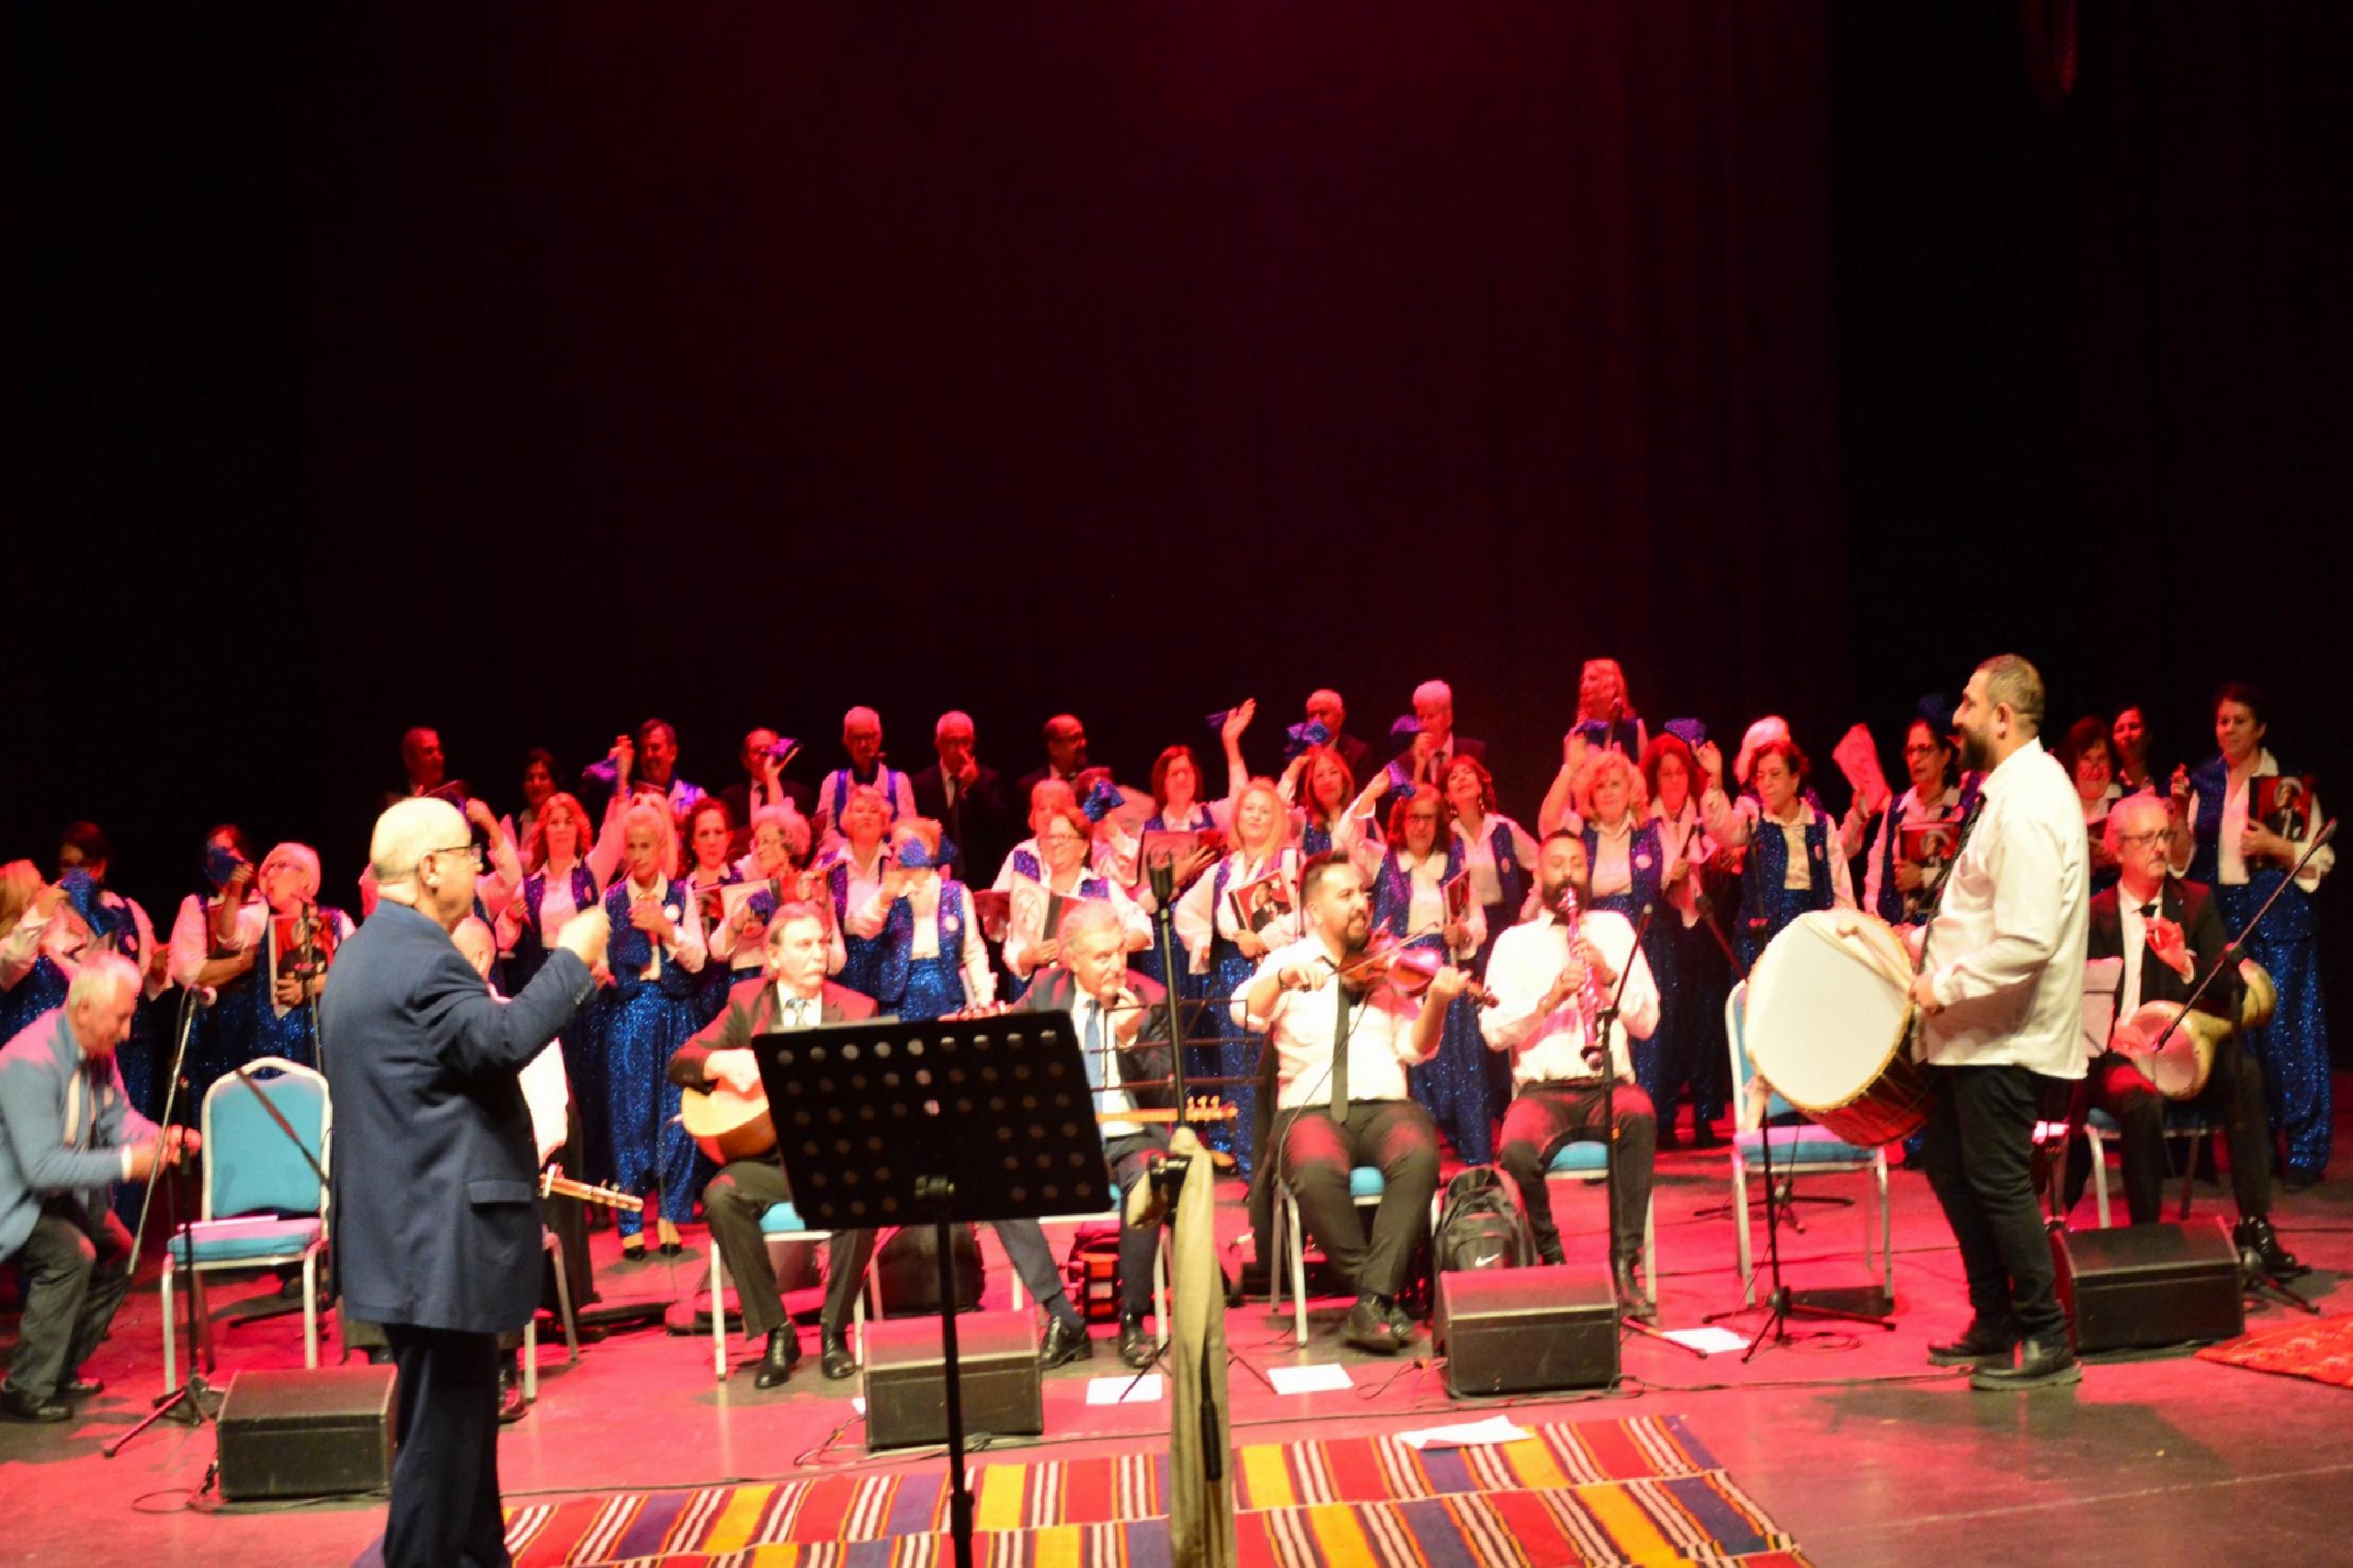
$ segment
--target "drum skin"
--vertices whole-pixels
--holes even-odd
[[[1903,1140],[1925,1124],[1929,1111],[1928,1080],[1909,1051],[1915,1009],[1909,1000],[1910,961],[1901,940],[1885,923],[1859,912],[1836,910],[1802,914],[1768,944],[1751,973],[1742,1028],[1750,1062],[1758,1074],[1809,1119],[1848,1143],[1867,1147]]]

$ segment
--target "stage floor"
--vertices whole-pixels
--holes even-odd
[[[2220,1552],[2237,1562],[2340,1559],[2342,1522],[2353,1499],[2353,1392],[2177,1357],[2092,1365],[2080,1386],[2028,1396],[1972,1393],[1960,1375],[1927,1369],[1924,1346],[1965,1321],[1957,1256],[1922,1178],[1893,1173],[1897,1307],[1893,1332],[1864,1326],[1762,1351],[1748,1366],[1634,1335],[1624,1343],[1624,1385],[1615,1395],[1454,1403],[1427,1362],[1363,1357],[1337,1344],[1342,1301],[1318,1303],[1306,1349],[1256,1301],[1228,1313],[1231,1346],[1253,1368],[1338,1361],[1354,1380],[1347,1391],[1278,1396],[1240,1366],[1231,1377],[1235,1441],[1257,1442],[1410,1429],[1508,1404],[1523,1421],[1678,1414],[1746,1491],[1823,1565],[1960,1562],[2143,1565]],[[938,1462],[869,1458],[850,1403],[856,1382],[826,1383],[816,1372],[814,1327],[803,1328],[811,1357],[782,1390],[752,1390],[747,1341],[734,1341],[735,1376],[713,1382],[709,1341],[642,1329],[611,1334],[565,1367],[560,1336],[542,1340],[540,1403],[501,1442],[507,1499],[789,1478],[823,1471]],[[0,1562],[169,1563],[347,1563],[381,1529],[381,1501],[249,1510],[192,1500],[215,1449],[211,1432],[161,1424],[111,1461],[97,1450],[143,1412],[162,1383],[157,1297],[151,1284],[132,1296],[90,1369],[109,1386],[71,1426],[0,1426]],[[1723,1154],[1664,1154],[1656,1201],[1663,1324],[1680,1328],[1738,1302],[1731,1220],[1695,1214],[1727,1197]],[[1166,1431],[1167,1405],[1088,1405],[1088,1380],[1122,1373],[1106,1326],[1092,1358],[1048,1375],[1044,1441],[998,1443],[997,1450],[1065,1458],[1131,1448]],[[2287,1243],[2318,1270],[2302,1288],[2327,1312],[2353,1311],[2353,1181],[2338,1178],[2279,1201],[2276,1220]],[[1807,1209],[1802,1234],[1784,1234],[1784,1272],[1797,1287],[1864,1284],[1859,1247],[1870,1206]],[[222,1381],[239,1368],[301,1365],[299,1316],[233,1325],[265,1286],[215,1289]],[[610,1232],[597,1235],[597,1285],[606,1301],[692,1291],[702,1279],[701,1255],[622,1267]],[[1601,1254],[1601,1193],[1563,1193],[1557,1205],[1573,1258]],[[1009,1274],[986,1231],[990,1307],[1006,1305]],[[2197,1215],[2232,1217],[2227,1191],[2199,1185]],[[1859,1178],[1803,1180],[1808,1194],[1862,1196]],[[2290,1312],[2251,1309],[2250,1328],[2285,1326]],[[1242,1226],[1238,1187],[1221,1213],[1222,1235]]]

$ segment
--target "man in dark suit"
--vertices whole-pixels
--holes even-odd
[[[915,814],[939,823],[955,849],[950,867],[952,876],[968,886],[987,886],[1019,835],[1017,819],[1005,799],[1000,773],[977,762],[974,753],[975,735],[972,719],[961,711],[949,711],[938,718],[933,737],[938,762],[911,776]]]
[[[1084,1050],[1099,1111],[1175,1108],[1165,989],[1144,976],[1129,974],[1125,926],[1108,901],[1083,900],[1073,904],[1059,928],[1060,962],[1037,973],[1015,1010],[1069,1012]],[[1159,1225],[1130,1225],[1123,1215],[1120,1237],[1120,1357],[1132,1369],[1151,1365],[1154,1350],[1142,1326],[1152,1287]],[[1126,1194],[1148,1180],[1149,1168],[1165,1157],[1170,1135],[1165,1123],[1108,1121],[1100,1128],[1112,1178]]]
[[[1088,771],[1086,734],[1082,722],[1074,715],[1063,712],[1050,719],[1043,727],[1042,736],[1047,755],[1047,766],[1019,778],[1015,788],[1016,802],[1026,814],[1032,792],[1036,785],[1051,778],[1071,784],[1082,800],[1086,792],[1080,777]]]
[[[539,1301],[542,1254],[533,1134],[517,1074],[587,1000],[609,931],[601,909],[575,914],[538,976],[509,1004],[499,1003],[450,939],[473,905],[479,860],[462,815],[443,801],[421,799],[397,802],[377,820],[369,852],[380,901],[372,916],[338,951],[333,983],[320,998],[322,1033],[339,1043],[327,1058],[335,1119],[333,1173],[334,1255],[347,1312],[384,1328],[398,1371],[397,1426],[400,1437],[383,1546],[387,1568],[506,1565],[496,1463],[499,1333],[522,1327]]]
[[[720,792],[729,810],[737,841],[731,852],[740,857],[749,847],[753,819],[758,809],[789,802],[805,816],[813,812],[814,793],[806,783],[781,778],[784,764],[772,755],[780,739],[774,730],[762,727],[750,731],[744,738],[738,758],[745,777]]]
[[[868,996],[826,981],[827,926],[822,912],[811,904],[790,903],[780,906],[767,926],[766,972],[734,986],[721,1015],[674,1052],[666,1071],[681,1088],[701,1091],[722,1085],[757,1096],[762,1085],[751,1044],[766,1032],[872,1018],[877,1008]],[[746,1333],[766,1336],[756,1386],[769,1389],[784,1382],[802,1354],[796,1332],[784,1312],[759,1221],[767,1209],[790,1198],[772,1140],[765,1150],[727,1163],[705,1187],[704,1203],[711,1235],[736,1289]],[[865,1268],[847,1233],[836,1233],[830,1244],[827,1296],[820,1334],[825,1358],[853,1363],[843,1334]]]
[[[1306,722],[1322,724],[1333,738],[1329,744],[1347,766],[1358,789],[1368,782],[1374,755],[1370,744],[1345,732],[1346,708],[1341,695],[1331,688],[1320,688],[1310,695],[1305,703]]]
[[[2121,1025],[2144,1003],[2187,1001],[2199,982],[2222,962],[2227,937],[2208,886],[2171,876],[2167,861],[2168,811],[2161,797],[2137,794],[2116,803],[2106,824],[2106,842],[2120,868],[2120,884],[2090,901],[2086,958],[2122,960],[2116,1016]],[[2281,1245],[2268,1219],[2270,1139],[2261,1080],[2233,1032],[2219,1040],[2206,1087],[2189,1102],[2224,1132],[2239,1221],[2234,1236],[2241,1250],[2256,1254],[2274,1278],[2303,1271]],[[2096,1107],[2107,1112],[2121,1128],[2122,1167],[2129,1212],[2135,1226],[2158,1223],[2166,1166],[2164,1138],[2166,1100],[2131,1061],[2111,1049],[2093,1061],[2078,1092],[2076,1117]],[[2236,972],[2224,972],[2200,1001],[2200,1010],[2235,1020],[2242,985]],[[2077,1144],[2069,1175],[2068,1196],[2071,1207],[2088,1172],[2087,1153]]]
[[[1418,729],[1412,734],[1407,748],[1395,758],[1415,782],[1428,782],[1443,789],[1447,768],[1457,756],[1466,756],[1485,764],[1485,742],[1455,733],[1454,707],[1450,687],[1444,680],[1423,681],[1415,689],[1413,697],[1414,718]]]

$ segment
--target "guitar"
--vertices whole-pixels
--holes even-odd
[[[559,1175],[551,1166],[542,1172],[540,1187],[540,1197],[565,1196],[583,1201],[596,1203],[629,1212],[642,1212],[644,1199],[612,1187],[595,1186]]]
[[[1183,1110],[1147,1108],[1116,1111],[1097,1111],[1097,1122],[1160,1123],[1228,1121],[1238,1119],[1238,1108],[1213,1096],[1191,1096]]]
[[[707,1157],[721,1165],[761,1155],[776,1146],[776,1135],[764,1089],[756,1088],[747,1094],[720,1083],[706,1089],[682,1089],[679,1122]]]

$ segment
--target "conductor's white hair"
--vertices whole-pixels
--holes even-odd
[[[130,960],[118,953],[101,950],[84,959],[69,985],[66,1001],[69,1009],[110,997],[118,992],[135,994],[142,983],[139,970]]]
[[[1063,948],[1066,950],[1076,937],[1105,931],[1118,931],[1124,940],[1124,924],[1119,911],[1108,899],[1081,898],[1067,904],[1056,935]]]
[[[465,820],[458,809],[444,801],[423,796],[397,801],[381,814],[370,836],[369,863],[380,890],[414,883],[418,864],[428,853],[470,842]]]

